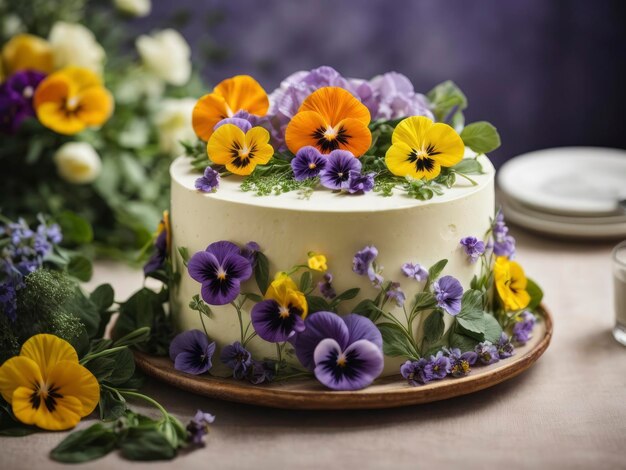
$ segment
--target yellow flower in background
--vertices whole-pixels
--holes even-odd
[[[0,366],[0,392],[5,400],[11,405],[15,417],[22,423],[32,425],[48,430],[65,430],[76,426],[82,417],[89,415],[95,409],[100,397],[100,387],[98,381],[89,370],[79,364],[77,353],[69,343],[53,335],[40,334],[32,337],[23,344],[19,355],[9,359]]]
[[[324,255],[312,253],[309,253],[308,263],[308,267],[313,270],[322,272],[327,270],[327,259]]]
[[[274,149],[269,143],[270,136],[268,131],[261,127],[253,127],[245,133],[242,129],[233,124],[223,124],[211,136],[207,144],[207,153],[212,162],[225,166],[228,171],[238,175],[250,175],[256,166],[265,164],[273,157]]]
[[[494,266],[494,280],[498,294],[506,311],[516,311],[527,307],[530,302],[530,296],[526,290],[527,282],[524,271],[520,265],[513,261],[509,261],[504,255],[496,258]]]
[[[59,133],[70,135],[78,133],[88,127],[101,125],[112,115],[114,105],[112,96],[95,73],[85,68],[73,67],[68,67],[50,75],[40,83],[35,93],[33,102],[38,118],[43,125]]]
[[[414,116],[403,120],[396,127],[392,136],[392,146],[386,151],[385,162],[389,170],[395,175],[404,177],[409,176],[415,179],[422,179],[431,180],[439,175],[442,167],[451,167],[458,163],[462,160],[465,148],[463,141],[456,131],[447,124],[435,123],[429,118],[421,116]]]
[[[298,309],[301,313],[300,315],[303,320],[308,315],[308,305],[304,295],[298,288],[294,281],[285,272],[281,272],[276,275],[274,280],[270,285],[265,295],[265,299],[271,299],[276,301],[281,306],[287,310],[289,307]]]
[[[246,75],[238,75],[220,82],[214,89],[212,93],[205,95],[199,99],[192,113],[192,124],[196,135],[204,141],[208,141],[214,131],[215,124],[226,118],[233,117],[237,112],[242,111],[258,116],[265,116],[269,107],[269,99],[266,92],[253,77]]]
[[[4,67],[4,72],[7,77],[20,70],[34,70],[46,73],[52,72],[54,65],[54,59],[52,49],[49,43],[45,40],[39,37],[28,34],[19,34],[14,36],[6,43],[2,49],[2,59]]]
[[[58,148],[53,156],[53,160],[56,166],[58,174],[66,181],[73,184],[85,184],[90,183],[97,179],[101,171],[102,165],[100,157],[91,144],[84,142],[67,142]]]

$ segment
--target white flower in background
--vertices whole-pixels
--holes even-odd
[[[183,99],[164,99],[161,104],[155,118],[155,122],[159,136],[159,146],[162,151],[173,156],[178,156],[183,152],[183,148],[179,141],[194,141],[196,137],[192,127],[192,112],[197,100],[192,98],[185,98]]]
[[[97,41],[93,33],[83,25],[75,23],[57,22],[52,27],[48,40],[53,51],[54,61],[56,68],[61,68],[72,65],[87,68],[101,75],[106,54],[103,48]]]
[[[141,17],[146,16],[150,13],[151,9],[151,0],[114,0],[115,7],[120,11],[128,14],[134,16]]]
[[[136,46],[145,68],[169,84],[180,86],[185,84],[189,80],[191,72],[191,50],[185,39],[176,31],[172,29],[168,29],[149,35],[142,35],[136,41]]]
[[[89,143],[83,142],[70,142],[61,146],[53,156],[53,160],[56,165],[59,175],[65,180],[71,183],[78,184],[86,184],[94,181],[100,173],[102,165],[101,159],[95,150]]]

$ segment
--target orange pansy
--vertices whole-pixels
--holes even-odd
[[[220,82],[212,92],[200,98],[194,108],[192,115],[192,126],[197,136],[203,140],[207,141],[213,133],[215,125],[223,119],[234,116],[239,111],[244,111],[257,116],[265,116],[269,107],[269,100],[266,92],[255,79],[247,75],[238,75]]]
[[[371,133],[368,127],[371,118],[369,110],[356,98],[346,90],[338,87],[325,87],[319,89],[307,97],[296,114],[288,124],[285,135],[286,144],[291,152],[295,154],[301,148],[305,146],[315,146],[323,155],[337,149],[347,150],[357,157],[363,155],[369,148],[371,144]]]

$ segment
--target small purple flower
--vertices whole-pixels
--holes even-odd
[[[348,188],[348,192],[351,194],[363,193],[368,192],[373,190],[375,182],[374,179],[374,173],[361,174],[360,172],[354,171],[349,171]]]
[[[503,213],[499,210],[496,215],[492,231],[494,239],[493,242],[493,251],[496,256],[504,256],[511,258],[515,255],[516,247],[515,238],[508,234],[509,230],[505,223]]]
[[[259,244],[253,241],[249,241],[245,246],[245,247],[241,249],[241,255],[247,258],[251,263],[254,268],[256,263],[257,253],[261,252],[261,248]]]
[[[362,167],[361,162],[348,151],[342,150],[334,150],[328,155],[325,168],[320,174],[321,180],[321,184],[328,189],[337,190],[348,190],[350,174],[352,171],[360,173]]]
[[[327,157],[324,157],[315,147],[309,146],[305,146],[300,149],[292,160],[291,165],[294,175],[295,181],[301,181],[319,176],[321,172],[325,168],[327,161]]]
[[[367,318],[354,314],[343,317],[331,312],[316,312],[306,318],[304,331],[295,336],[293,343],[297,356],[303,366],[313,371],[321,383],[334,390],[356,390],[369,386],[383,370],[382,336],[377,327]]]
[[[320,292],[324,297],[328,299],[332,299],[336,296],[336,292],[332,285],[333,277],[331,273],[327,272],[323,276],[323,280],[318,283],[318,288]]]
[[[510,357],[514,354],[514,347],[510,339],[506,333],[502,331],[501,335],[496,344],[497,351],[500,359],[504,359]]]
[[[416,361],[407,361],[401,366],[400,371],[401,375],[408,380],[409,385],[415,386],[419,385],[423,385],[433,380],[433,363],[425,358],[421,358]]]
[[[450,362],[450,372],[453,377],[461,377],[466,376],[470,373],[472,364],[473,366],[479,357],[474,351],[468,351],[462,354],[460,349],[456,348],[451,349],[444,349],[444,352],[448,355]]]
[[[8,282],[2,282],[0,285],[0,309],[7,317],[12,322],[16,320],[17,316],[17,299],[16,288],[12,283]]]
[[[386,293],[386,298],[394,301],[398,307],[402,307],[405,303],[406,297],[404,293],[401,288],[400,284],[397,282],[391,282],[388,289]]]
[[[372,99],[376,104],[376,111],[372,113],[372,120],[379,119],[390,120],[410,116],[425,116],[433,119],[433,115],[430,110],[427,98],[423,95],[415,92],[413,85],[407,77],[397,72],[389,72],[373,78],[369,83],[372,95]]]
[[[45,75],[37,71],[26,70],[17,72],[9,77],[5,82],[0,85],[0,130],[9,133],[16,133],[24,120],[35,115],[35,111],[33,107],[33,95],[40,82],[45,78]]]
[[[238,341],[230,345],[225,346],[222,350],[220,356],[220,361],[233,370],[233,377],[240,380],[246,377],[252,364],[252,357],[249,351],[244,348],[241,343]]]
[[[167,213],[164,213],[164,219],[159,223],[158,234],[155,241],[152,255],[143,268],[144,275],[147,275],[160,269],[164,264],[168,256],[168,242],[167,244],[169,226],[169,222],[166,223]]]
[[[236,126],[242,130],[245,133],[250,130],[253,126],[251,122],[247,119],[241,117],[233,116],[235,117],[226,118],[221,120],[214,126],[214,130],[216,130],[223,125],[227,124],[231,124]]]
[[[500,358],[497,347],[489,341],[485,341],[478,344],[475,348],[475,352],[478,358],[483,364],[487,365],[492,364],[498,362]]]
[[[240,254],[240,249],[233,243],[226,241],[220,241],[210,244],[205,251],[195,253],[189,261],[188,266],[189,275],[195,280],[202,284],[201,293],[203,300],[210,305],[223,305],[231,302],[240,294],[240,284],[252,276],[252,266],[250,260]]]
[[[478,259],[485,251],[485,245],[483,241],[479,240],[475,237],[470,236],[464,238],[460,240],[460,243],[463,247],[467,256],[468,256],[471,263],[475,263]]]
[[[205,333],[199,330],[195,329],[178,334],[171,342],[169,350],[169,355],[174,364],[175,369],[187,373],[195,375],[199,375],[204,373],[211,369],[212,365],[212,357],[215,351],[216,346],[215,342],[210,342]]]
[[[215,416],[209,413],[204,412],[200,410],[197,410],[196,414],[190,421],[186,428],[189,433],[189,439],[191,443],[195,445],[204,446],[204,437],[209,433],[209,425],[215,421]]]
[[[403,274],[407,277],[414,279],[419,282],[425,281],[428,277],[428,272],[422,265],[415,263],[404,263],[401,269]]]
[[[207,167],[204,172],[203,176],[196,179],[195,184],[195,188],[201,192],[210,193],[214,192],[218,189],[220,182],[220,176],[218,172],[211,167]]]
[[[271,382],[275,375],[275,366],[274,362],[268,361],[260,361],[254,360],[251,365],[250,372],[248,378],[249,382],[255,385],[263,383]]]
[[[534,328],[535,324],[535,318],[533,314],[527,311],[521,313],[518,321],[514,324],[512,332],[512,340],[516,343],[523,345],[530,339],[532,338],[532,332]]]
[[[455,316],[461,311],[461,301],[463,294],[463,289],[459,281],[455,278],[451,276],[444,276],[433,283],[433,290],[437,301],[437,305],[449,314]]]
[[[448,357],[444,355],[442,351],[440,351],[434,356],[430,356],[429,362],[431,363],[432,377],[435,380],[443,379],[450,373],[451,367],[450,361]]]
[[[375,259],[378,255],[378,250],[373,246],[367,246],[356,253],[353,259],[353,272],[359,275],[367,275],[371,282],[378,286],[382,285],[383,279],[378,272],[377,274],[374,264]]]

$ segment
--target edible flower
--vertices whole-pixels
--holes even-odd
[[[347,191],[351,194],[361,194],[372,191],[374,188],[375,182],[374,175],[376,175],[372,172],[365,174],[361,174],[360,172],[351,170],[349,174]]]
[[[407,277],[415,280],[421,282],[428,278],[428,271],[421,265],[417,263],[413,263],[407,262],[402,265],[401,270],[403,274]]]
[[[313,270],[321,272],[328,270],[327,263],[327,259],[324,255],[311,252],[308,259],[308,267]]]
[[[33,107],[33,96],[39,84],[45,77],[45,75],[36,71],[27,70],[18,72],[9,77],[5,82],[0,85],[0,132],[15,133],[19,128],[24,120],[35,115],[35,111]]]
[[[350,152],[343,150],[332,150],[328,156],[326,165],[324,169],[320,174],[322,186],[334,190],[342,190],[349,191],[350,185],[351,174],[354,173],[360,174],[362,166],[361,162],[353,156]]]
[[[192,125],[196,135],[204,141],[208,141],[214,131],[216,124],[223,119],[234,117],[238,112],[243,111],[258,116],[265,116],[269,107],[269,100],[265,91],[255,79],[247,75],[238,75],[220,82],[211,93],[205,95],[199,99],[192,113]]]
[[[252,357],[250,352],[238,341],[223,347],[220,356],[220,361],[223,363],[233,371],[233,377],[236,379],[243,379],[248,373],[249,369],[252,365]]]
[[[514,354],[514,347],[508,335],[504,332],[502,332],[495,346],[496,346],[498,353],[500,359],[504,359],[510,357]]]
[[[295,154],[304,146],[314,146],[323,154],[327,154],[336,149],[346,150],[358,157],[364,154],[370,148],[372,137],[368,126],[371,118],[369,110],[347,90],[337,87],[324,87],[315,91],[304,100],[297,113],[291,120],[286,128],[285,135],[286,144],[290,151]]]
[[[516,262],[510,261],[504,256],[500,256],[496,258],[493,270],[496,289],[506,311],[516,311],[527,307],[530,302],[530,296],[526,290],[527,282],[523,268]]]
[[[197,178],[194,184],[196,189],[202,192],[209,193],[215,192],[219,186],[220,180],[220,176],[218,172],[209,166],[205,170],[202,177]]]
[[[371,320],[356,314],[352,314],[342,317],[334,313],[322,311],[311,314],[305,321],[306,329],[295,337],[294,344],[297,357],[303,366],[313,371],[317,379],[324,385],[333,390],[357,390],[367,387],[379,376],[383,369],[382,337],[380,332]]]
[[[113,110],[113,97],[103,86],[100,78],[93,72],[85,68],[73,67],[67,67],[49,76],[40,83],[34,95],[34,105],[38,118],[43,125],[58,133],[70,135],[78,133],[88,127],[101,125],[108,120]]]
[[[493,251],[496,256],[504,256],[510,259],[515,255],[516,247],[516,242],[514,237],[509,234],[509,230],[505,222],[503,213],[500,209],[496,215],[492,228],[493,238]]]
[[[246,132],[236,125],[228,123],[218,127],[209,139],[207,146],[207,153],[212,162],[225,166],[229,172],[239,175],[250,175],[258,164],[265,164],[272,158],[274,151],[269,142],[270,136],[268,131],[261,127],[253,127]]]
[[[47,74],[53,71],[54,65],[53,51],[49,43],[45,40],[39,37],[28,34],[19,34],[14,36],[6,43],[2,49],[2,59],[4,72],[8,76],[23,70],[33,70]]]
[[[523,311],[519,316],[516,320],[517,320],[513,327],[512,332],[512,340],[521,345],[524,345],[528,340],[532,338],[532,332],[534,328],[536,320],[533,314],[527,311]]]
[[[412,361],[408,360],[401,366],[400,371],[403,378],[407,379],[409,385],[414,386],[423,385],[433,380],[432,362],[425,358],[420,358],[418,361]]]
[[[498,349],[494,344],[489,341],[484,341],[475,346],[475,352],[478,358],[483,364],[487,365],[495,363],[500,360]]]
[[[294,179],[297,181],[301,181],[319,176],[320,172],[325,168],[327,160],[315,147],[309,146],[305,146],[300,149],[292,160],[291,165],[294,175]]]
[[[199,375],[204,373],[211,369],[212,365],[212,357],[216,348],[215,342],[210,342],[206,334],[200,330],[194,329],[179,334],[174,338],[170,344],[169,352],[170,358],[174,363],[175,369],[193,375]]]
[[[171,234],[169,216],[169,212],[164,210],[162,218],[158,226],[154,246],[154,252],[153,254],[144,266],[143,270],[146,275],[161,268],[169,255],[171,244]]]
[[[450,361],[450,372],[452,376],[457,378],[467,376],[471,371],[471,366],[474,365],[478,357],[475,351],[469,351],[462,353],[460,349],[456,348],[449,349],[445,348],[444,349],[448,356]]]
[[[186,428],[189,433],[189,441],[195,445],[204,446],[204,437],[209,433],[209,425],[215,421],[215,416],[209,413],[204,412],[201,410],[197,410],[196,414],[190,421]]]
[[[95,409],[100,397],[100,386],[93,374],[78,362],[78,356],[75,350],[68,342],[49,334],[34,335],[24,343],[19,354],[7,360],[0,368],[0,394],[12,407],[13,414],[20,422],[48,430],[65,430],[76,426],[82,417],[89,415]]]
[[[383,279],[379,269],[376,265],[375,261],[378,255],[378,249],[374,246],[366,246],[355,254],[353,258],[353,264],[352,271],[359,275],[366,275],[376,287],[380,287],[383,283]]]
[[[436,178],[440,173],[442,167],[451,167],[458,163],[462,160],[465,148],[462,139],[452,127],[443,123],[435,123],[429,118],[422,116],[414,116],[403,120],[396,127],[392,135],[392,146],[386,151],[385,161],[388,168],[393,174],[403,177],[408,176],[419,180],[423,179],[430,180]]]
[[[333,278],[332,273],[326,272],[323,276],[322,280],[318,282],[318,288],[323,297],[329,299],[333,299],[337,295],[335,290],[332,284]]]
[[[455,278],[451,276],[444,276],[436,281],[432,285],[438,307],[442,308],[446,312],[455,317],[461,310],[461,301],[463,294],[463,289],[459,281]]]
[[[405,294],[401,288],[400,283],[396,282],[391,282],[385,295],[386,299],[393,300],[398,307],[402,307],[406,300]]]
[[[478,259],[485,251],[485,246],[484,242],[472,236],[468,236],[460,240],[460,243],[469,259],[470,263],[475,263]]]
[[[251,261],[240,254],[240,249],[233,243],[226,241],[219,241],[209,245],[205,251],[195,253],[188,262],[188,274],[195,280],[201,283],[201,295],[204,301],[211,305],[224,305],[230,303],[239,295],[241,282],[249,279],[252,274],[252,268]]]
[[[303,293],[299,291],[293,280],[285,273],[279,273],[269,287],[265,295],[265,299],[254,306],[251,312],[251,322],[258,336],[269,342],[282,342],[287,340],[297,333],[303,331],[305,327],[304,322],[308,312],[308,307],[306,299]]]

